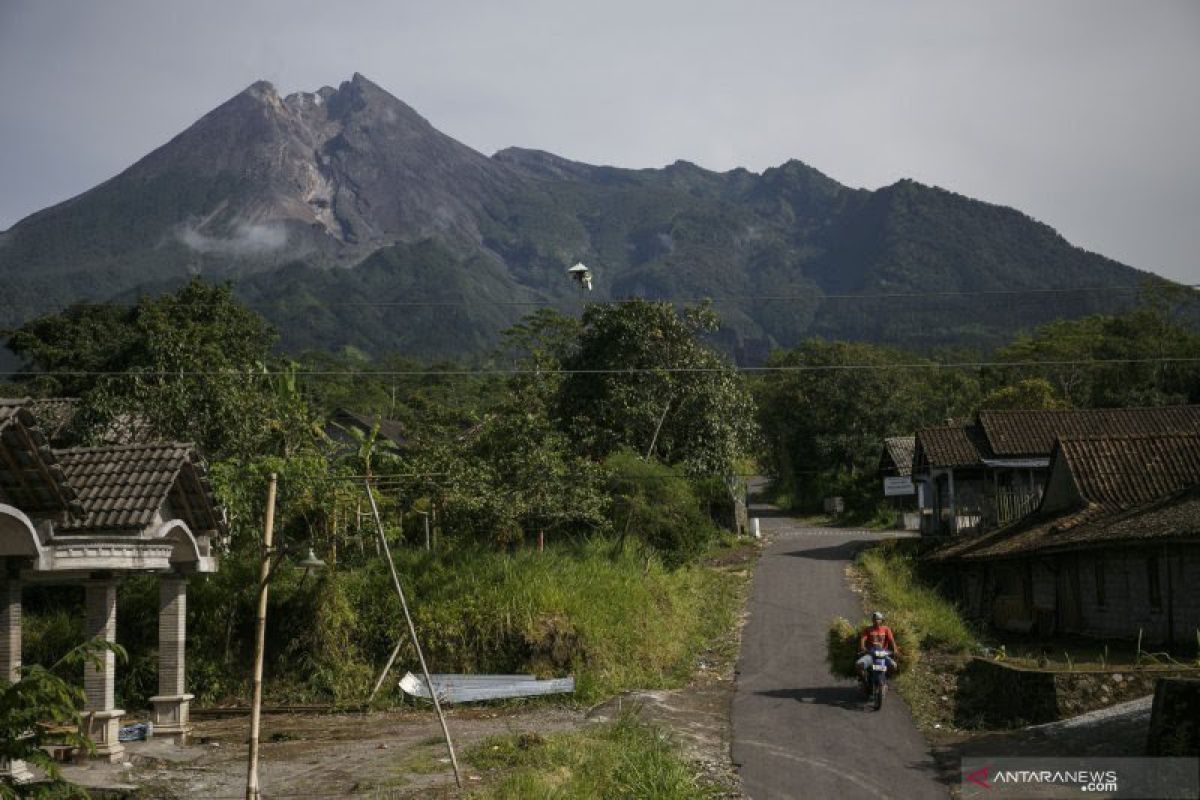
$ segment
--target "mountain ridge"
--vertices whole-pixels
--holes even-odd
[[[1084,296],[1041,309],[1030,306],[1017,322],[959,301],[898,316],[895,307],[853,308],[829,295],[1055,288],[1168,281],[1072,246],[1054,230],[1020,212],[906,179],[875,190],[850,188],[795,158],[757,173],[740,167],[719,173],[682,160],[662,167],[637,169],[588,164],[539,150],[509,146],[487,156],[442,133],[415,110],[359,73],[337,86],[281,96],[270,82],[256,81],[117,175],[82,194],[28,216],[0,235],[0,278],[9,288],[10,304],[0,312],[0,325],[10,325],[76,300],[101,300],[174,285],[195,274],[234,281],[238,291],[278,325],[288,348],[352,346],[372,353],[407,347],[418,356],[478,352],[520,314],[515,302],[541,302],[572,310],[582,299],[562,270],[581,259],[597,272],[594,299],[789,296],[800,300],[724,302],[719,309],[728,323],[717,341],[744,359],[759,360],[770,347],[791,345],[808,335],[847,336],[921,347],[955,344],[988,347],[1041,320],[1118,308],[1123,303]],[[395,303],[450,297],[473,308],[456,315],[401,317],[359,305],[356,319],[330,302],[338,294]],[[315,322],[304,314],[321,306]]]

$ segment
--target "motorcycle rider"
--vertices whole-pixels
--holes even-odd
[[[872,625],[863,629],[859,642],[859,651],[864,654],[856,660],[856,667],[860,680],[865,680],[865,673],[872,666],[873,652],[879,649],[887,650],[890,654],[888,661],[889,671],[894,671],[896,664],[894,657],[899,654],[892,630],[884,624],[884,615],[879,611],[874,611],[872,615]]]

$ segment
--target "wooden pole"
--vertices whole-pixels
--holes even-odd
[[[377,505],[368,478],[364,483],[378,532],[379,544],[387,562],[394,587],[398,594],[414,648],[416,653],[440,723],[454,772],[457,787],[462,788],[461,775],[450,733],[418,639],[417,634],[400,580],[390,553]]]
[[[262,694],[262,679],[265,644],[265,631],[272,549],[277,482],[276,473],[270,473],[263,536],[263,545],[259,584],[253,676],[253,691],[246,791],[246,800],[259,800],[261,796],[258,777],[259,742]]]
[[[400,638],[397,642],[385,665],[378,677],[368,698],[368,702],[371,702],[377,693],[399,654],[404,639]]]

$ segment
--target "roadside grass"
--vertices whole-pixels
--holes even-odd
[[[534,797],[561,800],[607,799],[688,800],[716,797],[715,791],[700,782],[675,741],[661,727],[640,721],[633,712],[626,712],[617,721],[576,731],[543,736],[536,733],[520,733],[486,739],[467,752],[467,760],[475,768],[495,776],[488,785],[469,795],[480,800],[523,800]]]
[[[653,557],[630,549],[616,553],[610,541],[594,541],[579,545],[549,546],[543,553],[532,549],[510,554],[478,549],[434,556],[415,550],[396,554],[431,670],[442,672],[529,672],[543,677],[573,674],[577,678],[575,695],[553,700],[587,705],[632,688],[669,688],[685,684],[694,669],[696,657],[732,626],[743,576],[697,563],[669,570]],[[384,570],[354,572],[342,579],[356,618],[351,623],[373,661],[381,662],[395,642],[401,612]],[[416,663],[406,644],[401,650],[399,665]]]
[[[947,726],[950,720],[957,665],[972,651],[979,647],[978,637],[954,604],[921,579],[916,561],[920,540],[897,539],[878,544],[859,553],[851,569],[862,590],[865,608],[882,610],[896,637],[900,651],[899,670],[894,685],[907,702],[918,725],[925,730]],[[854,676],[853,657],[857,650],[857,633],[868,622],[865,616],[857,628],[844,619],[833,620],[828,633],[827,656],[832,674],[848,677]]]
[[[912,626],[922,648],[964,653],[977,645],[977,637],[954,604],[941,595],[936,589],[922,582],[916,567],[916,551],[919,541],[898,539],[889,541],[863,551],[856,559],[856,565],[867,579],[869,601],[883,610],[891,620]]]

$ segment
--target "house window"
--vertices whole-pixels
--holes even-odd
[[[1148,597],[1151,608],[1158,609],[1162,609],[1162,597],[1159,576],[1159,562],[1156,554],[1146,557]]]
[[[1096,605],[1103,607],[1106,603],[1106,565],[1103,557],[1098,557],[1094,563],[1094,576]]]

